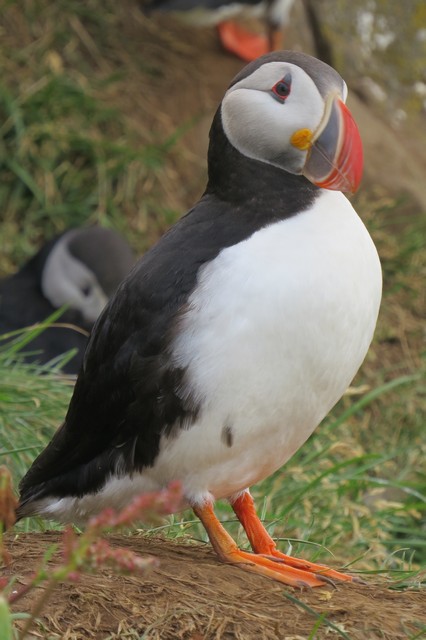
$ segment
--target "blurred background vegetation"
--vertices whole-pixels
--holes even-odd
[[[195,30],[165,17],[145,18],[135,0],[54,0],[1,1],[0,17],[0,276],[6,276],[26,260],[44,240],[67,227],[97,222],[121,231],[140,255],[201,195],[205,179],[208,125],[227,85],[242,64],[220,50],[214,30]],[[384,272],[384,299],[375,341],[350,394],[343,399],[304,448],[284,468],[253,491],[272,534],[308,557],[328,558],[326,549],[367,571],[393,570],[396,576],[426,566],[425,357],[424,340],[425,208],[417,178],[413,190],[408,189],[411,167],[421,175],[426,171],[425,98],[425,63],[426,21],[423,2],[320,2],[314,4],[334,62],[353,88],[366,146],[366,180],[354,203],[372,235],[380,253]],[[55,370],[48,372],[22,364],[13,348],[0,348],[0,462],[12,467],[16,482],[62,420],[73,384]],[[286,45],[315,52],[318,41],[312,36],[304,2],[296,2]],[[204,535],[188,514],[174,518],[164,529],[170,536]],[[375,128],[386,126],[379,146],[371,143]],[[385,163],[399,158],[404,158],[402,169],[397,172]],[[24,526],[33,530],[44,525],[30,520]],[[232,517],[225,505],[220,513],[225,520]]]
[[[317,3],[311,0],[321,14],[321,23],[325,38],[329,42],[333,62],[341,71],[350,84],[361,89],[376,86],[376,98],[390,119],[397,123],[398,117],[404,119],[425,111],[426,91],[426,4],[421,0],[412,0],[402,3],[390,0],[356,0],[352,3],[345,0],[321,0]]]

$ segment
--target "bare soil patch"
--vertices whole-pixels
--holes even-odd
[[[306,591],[296,591],[262,577],[254,576],[236,568],[219,563],[211,547],[196,543],[176,543],[163,539],[134,536],[130,537],[114,535],[109,539],[115,545],[127,548],[142,555],[156,556],[161,564],[145,578],[116,575],[104,570],[94,575],[85,575],[77,584],[64,584],[57,588],[41,618],[42,626],[34,632],[34,637],[59,638],[66,640],[121,638],[139,638],[169,640],[307,640],[319,615],[325,614],[325,618],[353,640],[403,640],[416,636],[426,623],[426,593],[414,591],[395,592],[375,580],[369,580],[368,585],[342,585]],[[60,533],[49,532],[42,534],[21,534],[14,539],[11,535],[7,544],[13,559],[6,573],[17,576],[18,585],[26,584],[35,568],[39,565],[48,546],[59,542]],[[29,611],[40,594],[41,586],[16,604],[15,611]],[[315,635],[316,639],[346,637],[323,621]],[[307,611],[290,599],[296,598],[312,610]],[[59,562],[57,556],[50,563]]]

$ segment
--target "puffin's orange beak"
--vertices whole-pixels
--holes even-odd
[[[363,154],[362,143],[358,128],[349,110],[341,99],[336,96],[330,96],[326,104],[324,116],[318,128],[311,136],[307,158],[302,173],[313,183],[322,188],[333,190],[356,192],[361,180],[363,167]]]

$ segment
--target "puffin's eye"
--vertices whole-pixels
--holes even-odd
[[[282,103],[284,103],[291,91],[291,82],[292,78],[289,72],[285,77],[280,80],[273,86],[271,90],[273,95],[276,99]]]
[[[91,285],[87,285],[83,287],[82,290],[81,290],[84,296],[87,297],[91,294],[92,290],[92,289]]]

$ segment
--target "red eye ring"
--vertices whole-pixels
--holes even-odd
[[[272,87],[271,91],[273,95],[279,102],[284,103],[291,91],[291,82],[292,78],[290,73],[288,73]]]

